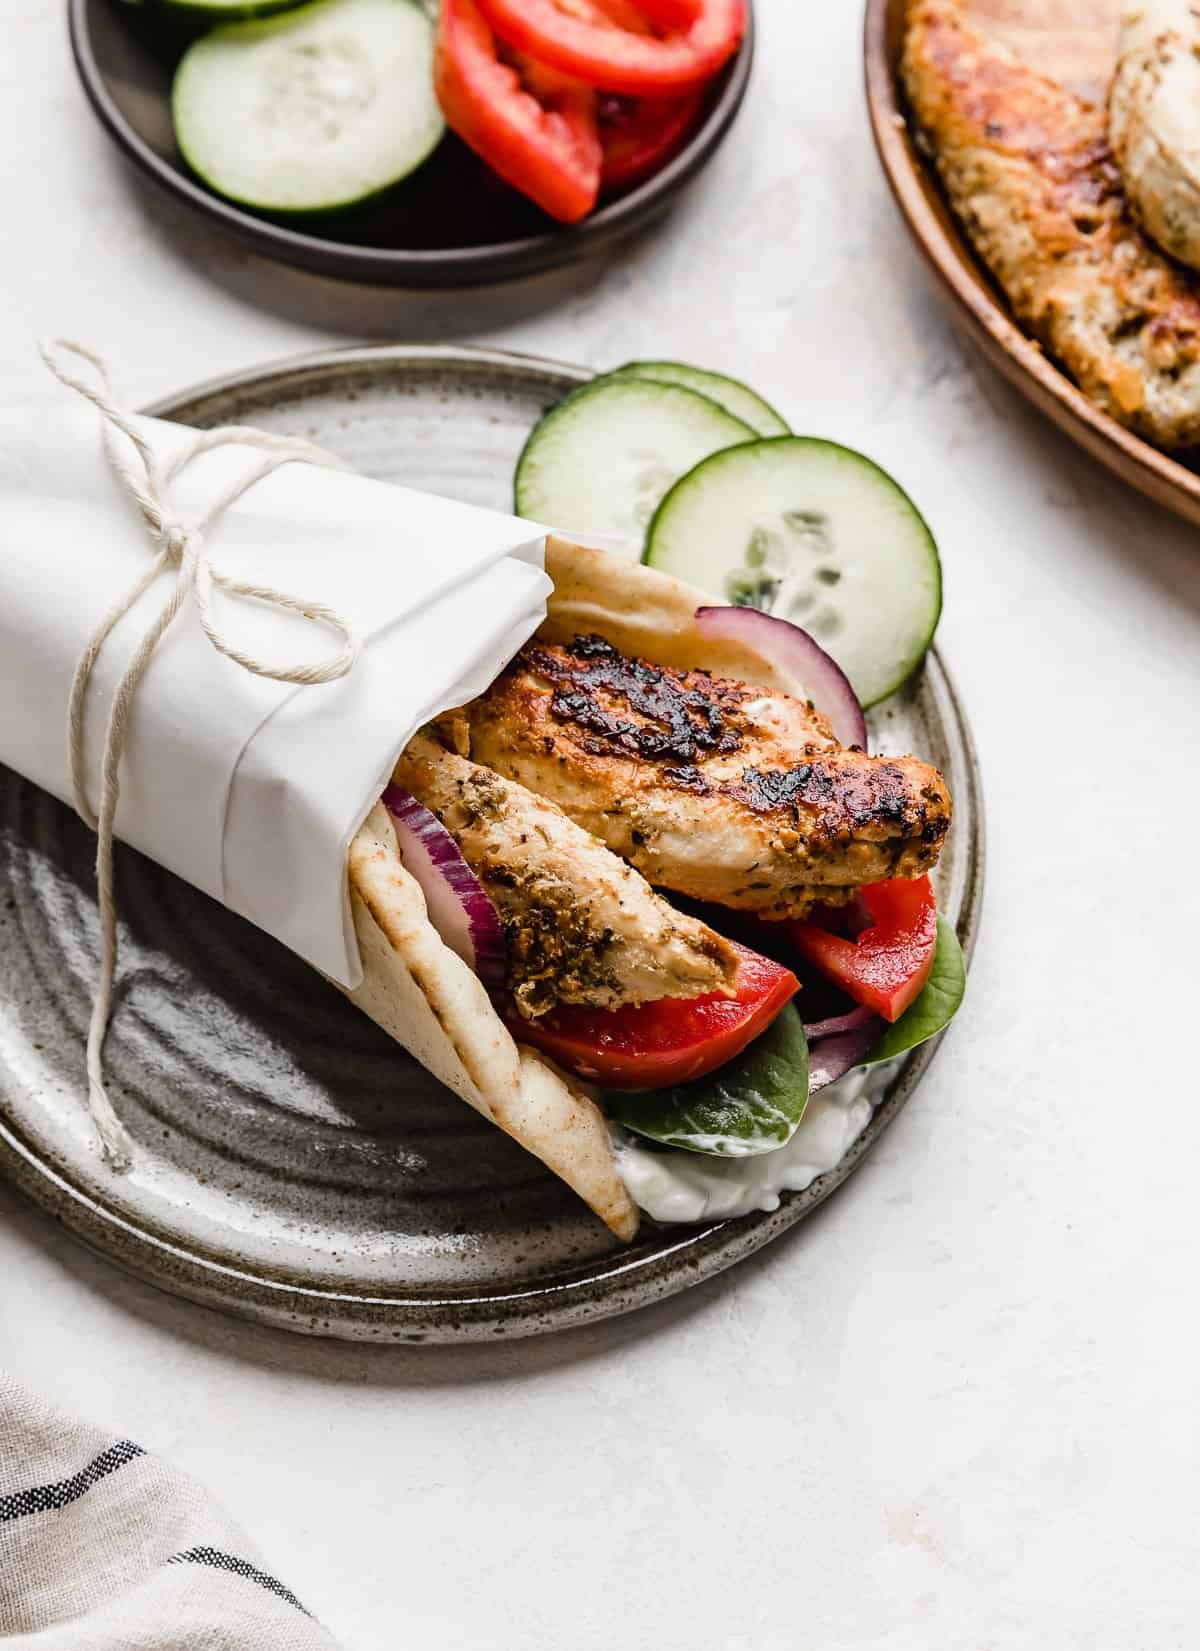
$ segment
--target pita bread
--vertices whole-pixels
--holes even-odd
[[[619,1175],[605,1118],[592,1097],[535,1051],[519,1048],[494,1010],[482,983],[459,957],[444,944],[429,919],[422,890],[402,864],[391,819],[382,805],[376,805],[352,843],[349,859],[351,898],[364,972],[363,982],[350,998],[445,1085],[536,1156],[583,1198],[619,1239],[630,1240],[638,1228],[639,1214]]]
[[[697,608],[721,604],[712,596],[671,576],[632,561],[551,536],[547,539],[546,568],[555,588],[548,602],[547,618],[537,634],[547,641],[568,642],[580,634],[598,633],[622,652],[677,669],[700,669],[790,695],[804,695],[803,683],[746,644],[705,634],[695,622]]]
[[[353,911],[365,978],[351,999],[452,1091],[524,1146],[573,1189],[620,1239],[629,1241],[636,1233],[640,1215],[619,1174],[605,1117],[585,1086],[566,1076],[538,1052],[516,1045],[473,972],[441,939],[429,919],[420,887],[403,865],[389,814],[377,803],[351,845],[348,868]],[[695,609],[709,600],[702,593],[666,575],[609,554],[549,538],[546,567],[555,585],[541,637],[563,641],[583,632],[600,634],[621,650],[666,665],[708,669],[784,692],[797,692],[797,683],[741,644],[705,637],[694,624]]]

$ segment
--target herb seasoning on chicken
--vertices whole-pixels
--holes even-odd
[[[580,636],[567,646],[533,643],[524,648],[489,691],[468,707],[472,758],[550,800],[659,887],[771,918],[803,917],[816,903],[839,903],[866,882],[920,875],[935,863],[950,820],[950,799],[938,771],[912,757],[883,758],[837,744],[825,719],[807,702],[700,671],[675,670],[626,657],[599,636]]]
[[[527,1016],[540,1015],[560,1002],[610,1009],[672,997],[687,998],[730,991],[738,968],[734,947],[698,920],[675,911],[644,879],[550,802],[420,735],[407,746],[395,771],[396,781],[441,819],[496,906],[505,933],[510,984],[519,1010]]]

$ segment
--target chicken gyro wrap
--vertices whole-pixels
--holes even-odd
[[[857,954],[864,929],[886,941],[894,917],[910,931],[907,963],[896,946],[849,1032],[845,1057],[860,1056],[921,992],[932,964],[936,932],[928,877],[950,821],[950,799],[940,774],[919,759],[869,756],[861,711],[833,663],[796,627],[755,612],[711,607],[701,592],[662,572],[551,536],[545,566],[553,585],[544,622],[481,694],[423,727],[403,749],[389,786],[351,845],[348,874],[365,979],[352,998],[444,1082],[558,1173],[622,1239],[635,1231],[639,1213],[624,1183],[612,1117],[631,1128],[668,1110],[697,1114],[698,1128],[658,1131],[660,1143],[720,1152],[762,1151],[763,1130],[744,1131],[737,1116],[747,1059],[771,1057],[771,1082],[796,1089],[765,1128],[783,1145],[808,1099],[808,1065],[793,997],[801,983],[787,961],[839,946]],[[828,690],[837,731],[813,699],[816,681]]]
[[[326,975],[446,1086],[547,1164],[623,1240],[635,1233],[640,1214],[622,1166],[625,1140],[726,1161],[774,1152],[793,1139],[813,1089],[881,1050],[892,1052],[938,1029],[951,994],[920,1010],[953,937],[938,922],[929,874],[951,820],[942,776],[918,758],[870,756],[864,715],[846,676],[803,629],[756,609],[717,606],[671,574],[553,537],[527,522],[355,477],[300,439],[234,428],[200,433],[122,413],[94,356],[66,345],[51,369],[102,415],[75,404],[0,416],[0,479],[11,542],[0,564],[0,759],[69,802],[96,828],[102,966],[88,1043],[89,1104],[114,1164],[128,1142],[102,1082],[117,946],[112,844],[119,836],[268,931]],[[822,1018],[801,1017],[794,1001],[806,970],[821,978]],[[99,381],[75,377],[65,353],[90,362]]]

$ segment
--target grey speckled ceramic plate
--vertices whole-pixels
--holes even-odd
[[[412,176],[357,210],[291,221],[253,212],[218,197],[188,170],[177,144],[170,109],[171,86],[180,58],[205,21],[159,5],[130,5],[121,0],[67,0],[68,24],[77,70],[95,114],[115,144],[145,178],[214,229],[268,257],[327,276],[383,287],[442,288],[493,283],[556,268],[608,252],[664,214],[717,153],[747,94],[754,52],[754,8],[748,8],[747,32],[740,50],[706,89],[698,125],[675,156],[650,177],[602,203],[582,224],[563,228],[496,177],[450,132]]]
[[[279,1326],[346,1339],[432,1341],[526,1335],[625,1311],[683,1289],[745,1256],[805,1216],[852,1170],[911,1094],[934,1051],[927,1045],[903,1066],[873,1121],[839,1166],[772,1214],[692,1228],[645,1229],[636,1245],[622,1249],[541,1166],[445,1091],[308,968],[257,931],[129,850],[119,855],[118,892],[124,927],[119,1005],[106,1050],[113,1095],[138,1144],[134,1171],[114,1177],[95,1155],[84,1110],[84,1034],[98,951],[90,834],[62,805],[0,769],[0,1165],[17,1184],[88,1243],[139,1276],[190,1298]],[[492,506],[507,506],[513,462],[534,416],[587,373],[531,358],[447,348],[383,348],[313,355],[187,392],[151,410],[199,426],[239,420],[316,439],[371,474]],[[928,755],[948,773],[958,813],[941,874],[941,899],[970,949],[981,895],[981,804],[967,726],[936,656],[910,692],[881,709],[877,738]]]

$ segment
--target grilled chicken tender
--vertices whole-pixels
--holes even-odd
[[[522,650],[492,688],[469,706],[472,757],[552,801],[655,884],[698,899],[777,918],[804,916],[814,904],[844,902],[862,883],[921,874],[934,864],[950,820],[950,797],[939,773],[912,757],[889,759],[838,746],[825,719],[806,702],[701,672],[670,669],[625,657],[599,636],[583,636],[566,646],[532,643]]]
[[[1020,319],[1063,364],[1086,394],[1110,415],[1158,445],[1172,448],[1200,441],[1200,296],[1186,277],[1155,251],[1131,220],[1107,139],[1105,112],[1052,83],[965,24],[959,0],[917,0],[910,8],[902,72],[918,125],[933,154],[955,211]]]
[[[550,802],[443,747],[425,733],[411,740],[395,769],[394,780],[430,809],[450,832],[498,910],[507,943],[509,983],[521,1013],[532,1018],[563,1002],[609,1009],[671,997],[686,998],[715,993],[731,994],[738,958],[730,943],[690,916],[676,912],[644,879]]]

